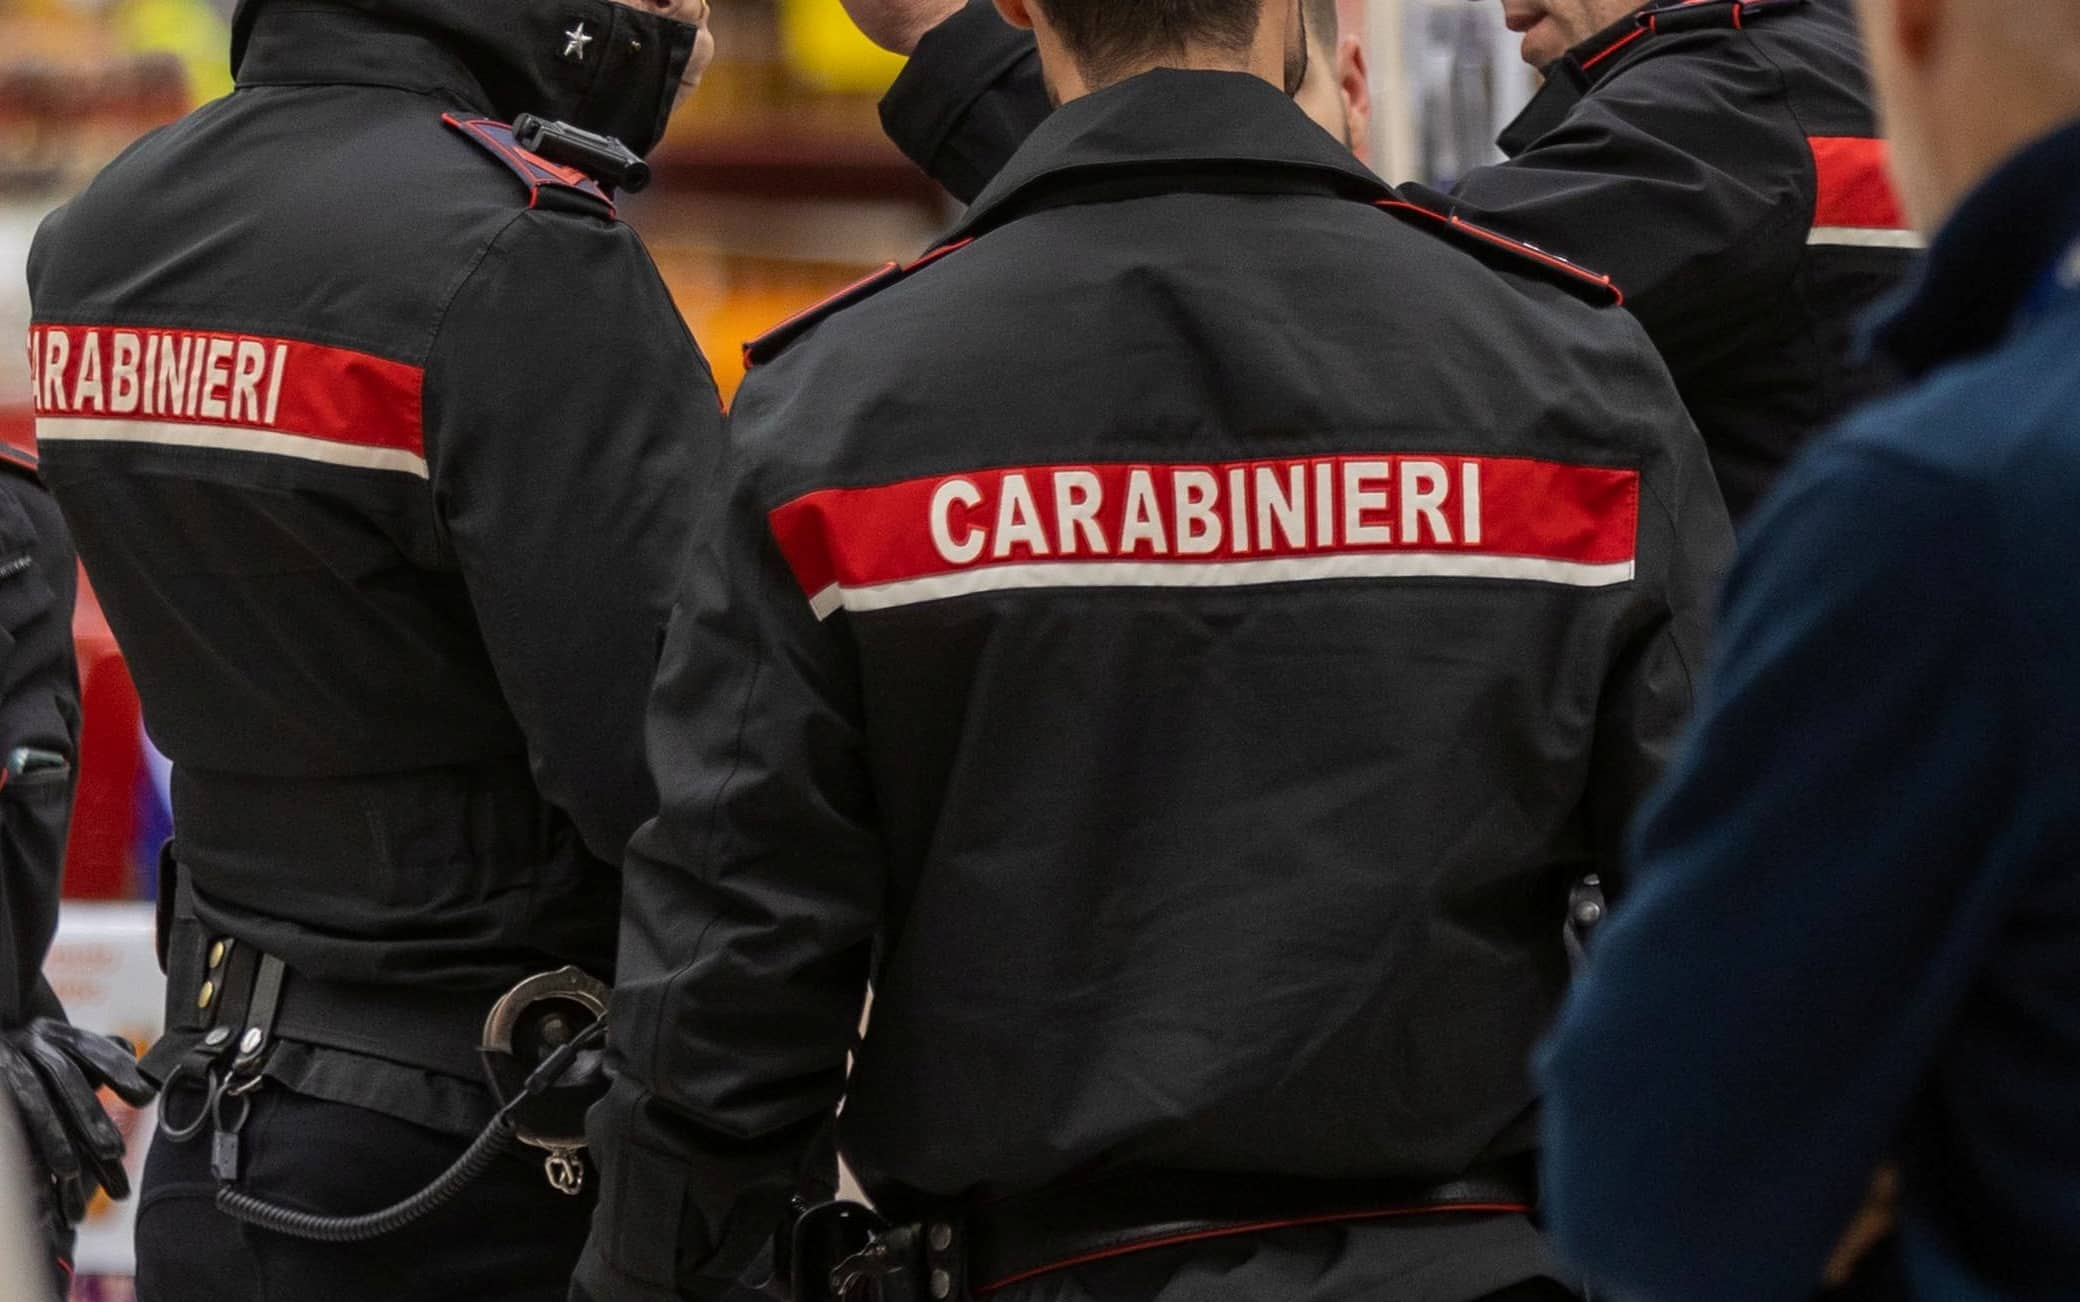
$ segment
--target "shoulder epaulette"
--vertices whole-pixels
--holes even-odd
[[[21,475],[41,484],[40,461],[34,453],[0,440],[0,470]]]
[[[1477,255],[1497,261],[1512,270],[1537,272],[1545,279],[1571,291],[1596,306],[1623,306],[1624,294],[1609,276],[1588,270],[1563,257],[1465,220],[1456,214],[1437,211],[1403,199],[1375,200],[1376,206],[1414,225],[1469,249]]]
[[[544,194],[581,197],[577,207],[600,212],[611,219],[616,215],[615,204],[598,183],[581,171],[551,162],[519,145],[509,124],[481,118],[463,119],[451,114],[442,114],[442,120],[500,160],[528,187],[530,208],[541,206]]]
[[[1652,33],[1667,34],[1716,28],[1742,29],[1756,20],[1774,17],[1807,6],[1810,0],[1663,0],[1640,12],[1637,18],[1639,25]]]
[[[1590,73],[1624,51],[1649,38],[1711,29],[1742,30],[1751,24],[1805,7],[1809,0],[1659,0],[1570,50],[1563,62],[1583,74]]]
[[[747,370],[771,360],[818,323],[836,313],[868,299],[925,267],[973,242],[971,236],[937,248],[907,265],[891,262],[823,300],[787,318],[761,335],[743,345],[743,361]]]

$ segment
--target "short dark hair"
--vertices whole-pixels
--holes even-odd
[[[1106,82],[1137,62],[1154,55],[1174,52],[1192,44],[1211,44],[1224,50],[1245,51],[1254,40],[1265,0],[1038,0],[1042,8],[1073,57],[1092,81]]]
[[[1309,39],[1320,47],[1333,50],[1337,44],[1340,25],[1338,0],[1302,0],[1303,16]]]

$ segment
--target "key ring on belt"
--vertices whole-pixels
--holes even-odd
[[[261,1072],[256,1071],[243,1075],[234,1074],[226,1080],[221,1092],[222,1096],[241,1097],[248,1096],[264,1082],[264,1076]]]
[[[218,1091],[209,1110],[210,1117],[215,1121],[216,1129],[219,1134],[239,1134],[250,1115],[252,1104],[249,1094],[260,1078],[255,1076],[248,1082],[243,1082],[235,1087],[228,1086]],[[227,1124],[224,1118],[223,1104],[227,1098],[236,1098],[239,1104],[239,1111],[235,1122]]]
[[[190,1063],[183,1062],[169,1075],[162,1088],[158,1119],[160,1131],[172,1142],[185,1142],[195,1137],[213,1119],[224,1088],[224,1080],[213,1066],[206,1071],[206,1085],[201,1105],[193,1122],[177,1124],[172,1120],[168,1105],[174,1093],[174,1087],[191,1067]]]

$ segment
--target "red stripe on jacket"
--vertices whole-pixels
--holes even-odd
[[[1809,141],[1816,167],[1818,190],[1814,226],[1868,229],[1906,229],[1907,221],[1889,172],[1889,147],[1883,139],[1856,137],[1813,137]]]
[[[168,423],[251,429],[423,456],[422,368],[356,350],[254,334],[126,326],[39,324],[30,330],[29,357],[35,412],[40,417]]]

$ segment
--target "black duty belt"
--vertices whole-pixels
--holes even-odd
[[[796,1302],[946,1302],[950,1299],[985,1298],[1002,1289],[1058,1271],[1135,1253],[1279,1229],[1365,1223],[1421,1217],[1531,1213],[1538,1198],[1528,1158],[1436,1185],[1181,1173],[1120,1176],[1001,1199],[940,1208],[910,1224],[891,1226],[852,1204],[833,1204],[807,1211],[792,1240]]]
[[[162,924],[168,934],[168,1030],[143,1060],[146,1072],[164,1084],[183,1060],[198,1066],[204,1058],[228,1064],[234,1053],[247,1069],[255,1068],[277,1042],[293,1042],[341,1050],[478,1083],[485,1071],[478,1047],[494,996],[481,991],[457,992],[321,980],[290,971],[278,960],[234,938],[209,934],[200,923],[186,874],[176,875],[175,905]]]
[[[162,853],[162,887],[174,902],[160,912],[161,952],[168,969],[168,1029],[141,1064],[163,1090],[158,1129],[171,1142],[186,1143],[208,1130],[219,1212],[272,1232],[317,1242],[354,1243],[382,1237],[420,1220],[482,1176],[517,1142],[543,1149],[545,1175],[552,1187],[569,1196],[582,1191],[582,1112],[606,1087],[598,1049],[606,1031],[606,986],[571,966],[527,978],[495,1000],[486,995],[311,979],[290,970],[283,960],[232,937],[206,934],[193,892],[170,853]],[[274,1203],[241,1187],[241,1136],[277,1046],[302,1043],[469,1080],[485,1080],[500,1106],[466,1150],[435,1180],[402,1201],[372,1211],[336,1214]],[[193,1111],[176,1120],[176,1105]]]
[[[276,1023],[277,1039],[346,1050],[476,1082],[482,1081],[483,1067],[478,1047],[491,998],[478,991],[463,995],[419,989],[354,985],[300,978],[294,975],[285,983]]]

